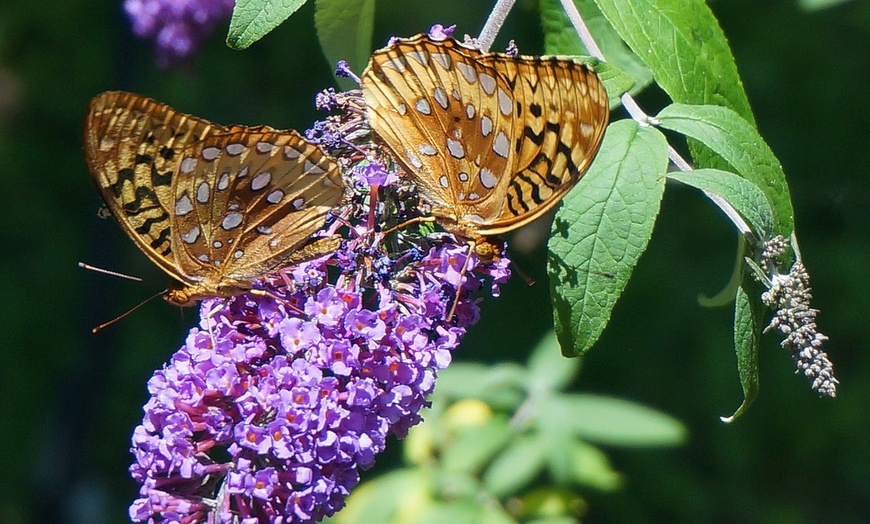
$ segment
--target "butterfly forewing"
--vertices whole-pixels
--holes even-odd
[[[326,213],[341,199],[343,188],[336,163],[324,155],[321,150],[292,131],[277,131],[265,128],[206,138],[184,152],[178,166],[178,180],[175,186],[172,242],[181,248],[177,253],[178,268],[186,275],[193,275],[218,283],[250,280],[288,264],[300,248],[323,223]]]
[[[171,275],[174,267],[169,233],[172,196],[172,180],[181,151],[186,147],[207,136],[224,132],[224,128],[204,120],[179,113],[167,106],[145,97],[123,92],[106,92],[93,99],[85,122],[85,154],[89,169],[107,206],[128,234],[147,255]]]
[[[169,301],[183,306],[208,296],[229,296],[250,289],[251,281],[281,266],[334,250],[337,242],[320,241],[307,245],[311,236],[324,224],[327,211],[339,201],[344,190],[337,164],[293,131],[278,131],[268,127],[220,126],[179,112],[147,98],[128,93],[108,92],[93,99],[85,123],[85,150],[89,169],[109,209],[136,244],[159,266],[179,281],[164,296]]]
[[[449,40],[437,41],[421,35],[376,51],[361,79],[371,127],[420,187],[423,198],[433,206],[432,212],[447,229],[469,238],[504,233],[531,221],[555,205],[586,171],[600,144],[608,117],[607,98],[599,78],[584,65],[567,59],[522,57],[480,52]]]

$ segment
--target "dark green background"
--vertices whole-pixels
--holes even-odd
[[[587,521],[638,522],[862,522],[870,519],[870,385],[866,343],[870,230],[867,160],[870,114],[866,93],[870,72],[870,4],[856,0],[824,11],[806,12],[794,1],[737,1],[712,3],[731,43],[762,133],[781,160],[791,183],[803,255],[814,282],[821,330],[832,338],[827,347],[842,383],[837,401],[817,400],[774,337],[764,337],[760,397],[746,416],[729,426],[718,422],[742,401],[731,345],[731,311],[700,309],[696,294],[716,292],[728,279],[736,241],[718,210],[690,189],[669,186],[654,237],[605,334],[586,361],[578,388],[627,398],[670,413],[687,423],[691,437],[687,447],[656,452],[607,450],[627,482],[618,494],[587,493],[592,506]],[[179,345],[197,313],[154,301],[122,322],[94,336],[89,329],[165,286],[167,278],[135,248],[115,224],[96,217],[101,202],[86,172],[81,145],[81,123],[89,98],[106,89],[125,89],[152,96],[182,110],[223,123],[266,124],[305,129],[315,117],[313,94],[331,84],[331,69],[319,51],[313,31],[313,9],[308,5],[272,34],[243,53],[227,49],[217,33],[193,63],[171,73],[154,68],[149,45],[132,37],[118,3],[108,1],[34,2],[4,0],[0,5],[0,238],[2,348],[0,354],[0,522],[121,522],[137,489],[126,473],[130,433],[141,418],[148,377]],[[518,278],[498,298],[483,301],[483,319],[457,352],[457,359],[522,360],[542,332],[550,327],[544,255],[540,249],[513,257],[540,284],[529,288]],[[459,24],[458,33],[478,33],[490,2],[379,1],[374,40],[378,46],[390,35],[412,35],[437,22]],[[514,37],[525,54],[541,52],[541,34],[533,2],[519,2],[496,47]],[[144,284],[120,281],[77,269],[79,260],[142,276]],[[650,114],[666,100],[652,91],[640,99]]]

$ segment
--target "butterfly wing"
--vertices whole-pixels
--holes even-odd
[[[85,155],[90,172],[108,208],[127,233],[145,254],[173,277],[180,278],[170,239],[170,218],[172,210],[172,180],[183,149],[206,137],[226,132],[225,128],[201,119],[180,113],[167,106],[145,97],[129,93],[115,91],[100,94],[92,100],[85,121]]]
[[[495,52],[480,57],[480,63],[493,67],[513,90],[513,97],[516,101],[516,123],[511,141],[517,152],[499,219],[480,229],[483,235],[500,234],[528,223],[552,208],[579,180],[589,167],[600,146],[609,117],[608,99],[600,78],[584,64],[570,59],[550,57],[511,57]]]
[[[553,207],[576,183],[588,167],[601,142],[609,115],[606,95],[598,76],[584,65],[569,59],[506,56],[498,53],[481,53],[450,40],[436,42],[423,34],[375,52],[361,82],[372,129],[394,153],[397,161],[417,182],[424,198],[433,206],[433,214],[449,221],[443,225],[466,236],[498,235],[524,225]]]
[[[499,219],[507,184],[499,178],[515,164],[515,153],[510,141],[515,123],[510,87],[493,67],[479,63],[481,52],[461,46],[453,41],[434,41],[425,36],[419,35],[375,52],[362,78],[362,90],[368,108],[367,117],[373,130],[393,152],[396,160],[416,181],[425,200],[432,204],[435,215],[453,222],[453,229],[461,229],[460,224],[486,224]]]
[[[172,207],[172,242],[180,271],[188,278],[205,283],[205,287],[235,286],[247,282],[299,259],[299,250],[324,223],[327,212],[337,204],[344,191],[337,164],[318,148],[293,131],[277,131],[267,128],[248,129],[240,128],[235,132],[205,138],[184,151],[178,164]],[[308,257],[323,252],[304,252]]]

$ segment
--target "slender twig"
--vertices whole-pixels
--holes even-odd
[[[497,0],[496,4],[493,8],[477,40],[477,47],[483,51],[488,51],[492,45],[496,36],[503,25],[508,14],[512,8],[516,0]]]
[[[577,33],[590,55],[601,60],[606,59],[591,34],[572,0],[561,0],[561,3]],[[733,206],[721,197],[707,190],[703,190],[706,196],[717,205],[736,226],[740,232],[751,242],[756,242],[750,228]],[[656,124],[655,119],[646,114],[630,94],[626,93],[621,96],[622,105],[631,117],[641,125],[647,125]],[[672,163],[681,171],[691,171],[692,167],[674,148],[669,146],[668,156]]]

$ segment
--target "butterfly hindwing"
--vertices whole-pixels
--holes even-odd
[[[177,257],[179,268],[185,275],[205,275],[216,282],[254,279],[288,263],[296,252],[324,222],[325,215],[342,197],[342,185],[335,162],[293,131],[279,131],[259,127],[207,138],[184,151],[178,170],[174,204],[173,244],[182,247]]]
[[[600,145],[609,117],[608,99],[602,83],[586,65],[570,59],[551,57],[507,57],[501,54],[493,53],[482,56],[480,61],[493,67],[512,86],[517,112],[512,142],[517,150],[515,163],[500,218],[487,227],[485,234],[498,234],[533,220],[551,208],[573,187],[588,168]]]

